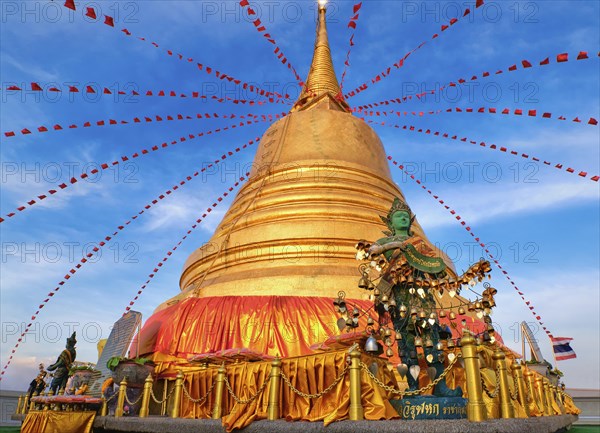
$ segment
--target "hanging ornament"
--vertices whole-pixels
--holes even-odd
[[[432,363],[434,358],[432,354],[428,354],[426,357],[427,362],[431,364]]]
[[[402,363],[397,366],[397,370],[401,378],[405,379],[407,374],[408,374],[409,369],[407,365],[403,363]]]
[[[435,367],[428,367],[427,369],[427,373],[431,381],[432,381],[436,378],[437,372]]]
[[[417,380],[419,376],[420,370],[420,366],[416,365],[412,365],[409,369],[409,371],[414,380]]]

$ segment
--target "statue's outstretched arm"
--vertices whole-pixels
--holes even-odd
[[[403,247],[405,243],[401,241],[392,241],[394,242],[389,242],[382,245],[377,243],[372,244],[370,248],[369,249],[369,254],[370,256],[384,253],[387,251]]]
[[[47,367],[48,372],[49,371],[53,371],[60,366],[62,362],[60,358],[60,356],[57,360],[57,362]]]

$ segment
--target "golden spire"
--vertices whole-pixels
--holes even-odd
[[[291,111],[298,111],[308,108],[311,102],[322,99],[323,95],[327,94],[336,101],[344,111],[349,111],[347,103],[343,100],[343,96],[336,76],[332,60],[328,39],[326,24],[326,12],[325,1],[319,0],[318,21],[316,32],[316,38],[312,62],[310,70],[300,96]]]

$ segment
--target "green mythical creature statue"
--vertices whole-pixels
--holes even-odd
[[[451,338],[451,331],[447,326],[441,327],[437,319],[435,301],[432,291],[423,282],[446,277],[446,266],[442,259],[421,254],[410,241],[413,236],[411,226],[416,219],[408,205],[396,197],[387,216],[380,217],[390,230],[384,232],[387,236],[379,240],[369,248],[369,256],[372,260],[383,253],[389,265],[382,272],[378,288],[382,294],[394,299],[397,307],[390,308],[381,303],[375,304],[380,317],[380,324],[387,316],[391,319],[397,334],[398,352],[402,360],[399,369],[401,375],[406,376],[410,390],[415,390],[419,388],[418,378],[420,370],[418,357],[423,357],[429,367],[428,372],[432,380],[444,371],[444,359],[443,346],[439,340]],[[434,388],[434,395],[442,397],[462,397],[462,391],[459,387],[453,390],[448,388],[445,380],[441,380]],[[403,269],[406,273],[399,279],[393,270]],[[435,368],[435,374],[430,370]],[[418,351],[422,346],[423,352]]]
[[[66,341],[66,347],[59,356],[56,362],[47,368],[48,371],[54,371],[53,378],[50,387],[50,391],[56,395],[60,389],[64,389],[66,386],[68,378],[68,374],[73,362],[76,357],[76,353],[75,346],[77,342],[75,331]]]

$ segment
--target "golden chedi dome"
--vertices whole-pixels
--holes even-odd
[[[181,358],[196,354],[236,348],[244,348],[270,355],[295,356],[310,352],[310,346],[339,333],[332,300],[341,289],[349,299],[366,300],[366,292],[357,287],[360,274],[354,246],[359,239],[375,240],[381,238],[384,227],[378,215],[386,215],[395,197],[404,198],[391,176],[384,148],[375,131],[362,120],[352,115],[343,97],[334,71],[326,30],[325,8],[321,5],[312,65],[302,92],[289,115],[273,124],[262,137],[248,181],[240,191],[209,242],[191,254],[184,266],[180,281],[181,293],[159,306],[142,331],[142,352],[152,352]],[[416,221],[413,225],[417,249],[435,255],[435,250]]]

